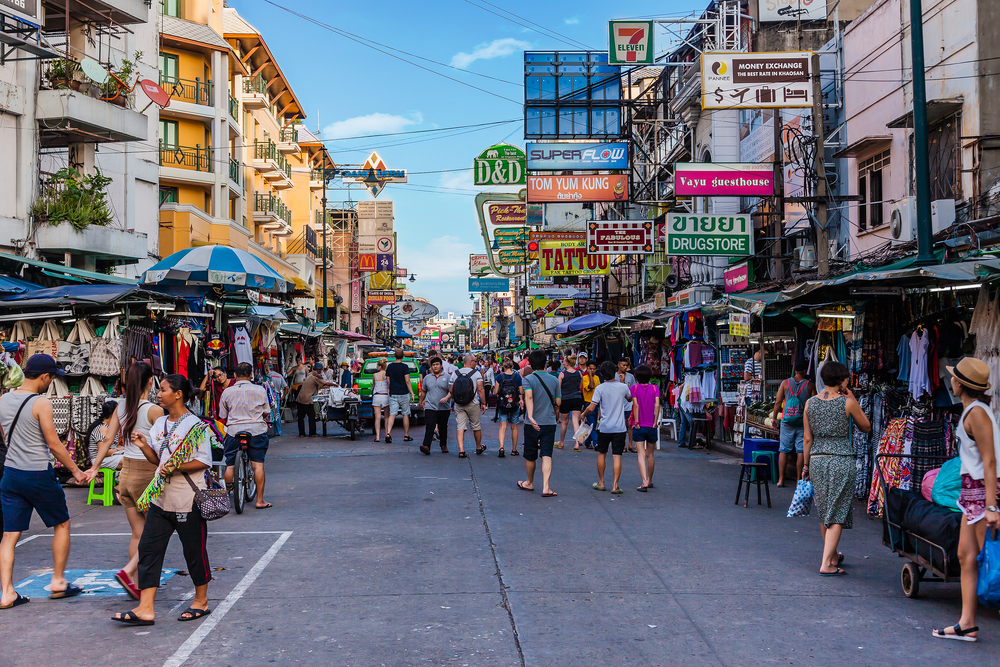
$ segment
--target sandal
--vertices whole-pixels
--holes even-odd
[[[819,572],[820,576],[829,577],[839,576],[843,576],[847,575],[847,572],[841,568],[837,568],[837,570],[833,572]]]
[[[17,592],[17,598],[11,603],[7,605],[0,606],[0,609],[4,610],[13,608],[30,602],[30,598],[24,596]]]
[[[155,625],[155,620],[146,620],[139,617],[132,611],[130,610],[112,617],[112,620],[128,625],[139,626],[150,626]]]
[[[510,455],[515,457],[520,455],[518,451],[519,450],[513,449]]]
[[[503,458],[506,456],[505,451],[503,447],[501,447],[498,452],[498,458]]]
[[[518,488],[524,491],[533,492],[534,490],[533,488],[529,488],[525,486],[523,481],[518,481],[517,484]]]
[[[558,495],[557,493],[553,492],[549,492],[547,493],[542,493],[541,496],[546,498],[550,497],[554,497]]]
[[[639,492],[644,492],[644,493],[648,491],[648,487],[644,486],[640,486],[635,489]]]
[[[407,435],[405,435],[403,440],[405,441],[403,442],[409,442],[413,441],[413,438]]]
[[[72,584],[68,584],[66,589],[62,591],[54,591],[49,596],[50,599],[64,599],[77,596],[83,593],[84,589],[78,586]]]
[[[481,455],[487,451],[487,447],[484,445],[481,447],[477,447],[476,452],[476,456]]]
[[[376,438],[372,441],[376,443],[382,442],[380,438]]]
[[[979,638],[968,636],[968,634],[979,630],[978,626],[963,630],[958,623],[951,627],[953,634],[946,633],[947,628],[935,629],[932,632],[932,636],[938,638],[950,639],[967,642],[976,642]]]
[[[574,448],[573,449],[572,451],[576,452],[580,452],[581,450],[579,446],[578,446]]]
[[[459,453],[459,458],[467,458],[468,456],[466,452],[463,451]]]
[[[611,491],[612,494],[616,495],[620,495],[624,493],[624,492],[621,488],[614,490]]]
[[[190,607],[184,611],[180,617],[178,617],[178,621],[184,622],[198,619],[204,616],[211,614],[211,609],[199,609]],[[189,616],[185,618],[184,614],[189,614]]]
[[[559,449],[563,449],[564,447],[564,445],[562,444],[556,444],[555,447]]]
[[[387,434],[385,437],[385,442],[390,444],[392,443],[392,439],[390,435]]]
[[[606,491],[606,487],[600,485],[596,482],[592,484],[592,488],[598,491]]]

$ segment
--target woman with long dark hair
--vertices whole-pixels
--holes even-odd
[[[207,524],[195,504],[196,491],[207,487],[205,476],[212,463],[211,432],[208,424],[189,412],[187,404],[195,393],[187,377],[177,374],[164,377],[158,395],[159,403],[168,413],[157,419],[150,431],[148,438],[137,429],[132,432],[132,442],[141,450],[148,461],[156,465],[156,471],[148,487],[137,501],[137,508],[146,513],[146,523],[138,547],[138,586],[141,591],[139,605],[132,610],[114,615],[113,620],[130,625],[153,625],[155,595],[160,582],[164,557],[172,535],[176,532],[181,542],[189,574],[196,589],[190,605],[179,617],[179,621],[190,621],[209,615],[207,592],[208,584],[212,577],[207,552]]]
[[[103,403],[101,415],[87,428],[85,441],[89,444],[89,454],[92,461],[96,460],[100,445],[104,439],[111,421],[118,405],[118,401],[108,400]],[[109,451],[100,464],[100,468],[117,470],[122,465],[124,447],[116,437]]]
[[[88,475],[91,480],[96,475],[110,448],[117,438],[124,444],[122,467],[118,485],[119,499],[125,509],[131,530],[128,563],[115,575],[116,579],[133,599],[139,599],[139,590],[134,584],[138,566],[138,556],[137,547],[145,525],[145,516],[136,507],[136,503],[152,479],[157,466],[149,462],[132,439],[133,433],[141,433],[148,441],[151,425],[164,414],[164,409],[149,402],[148,397],[152,387],[153,377],[152,366],[142,361],[132,363],[126,374],[125,385],[125,401],[120,401],[108,424],[103,440],[98,447],[98,451]]]

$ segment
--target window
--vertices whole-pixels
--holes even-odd
[[[180,18],[180,6],[181,0],[160,0],[160,10],[161,14],[170,16]]]
[[[160,186],[159,191],[159,200],[161,205],[165,203],[178,203],[178,188],[176,187]]]
[[[525,139],[557,138],[584,138],[607,139],[620,137],[621,132],[620,67],[607,65],[608,57],[607,52],[525,52],[524,57],[525,91]]]
[[[858,163],[858,193],[862,199],[858,206],[858,226],[859,232],[879,227],[886,223],[885,210],[885,201],[883,183],[885,175],[890,164],[890,151],[886,150],[863,160]]]
[[[164,120],[159,120],[160,126],[160,136],[161,144],[165,147],[178,147],[178,124],[176,121]]]
[[[178,56],[171,54],[161,52],[159,56],[159,69],[161,77],[161,81],[166,80],[170,82],[175,82],[178,78]]]
[[[959,135],[961,130],[961,114],[956,114],[929,128],[928,137],[930,184],[932,201],[940,199],[961,199],[961,186],[959,177],[961,166],[961,148]]]

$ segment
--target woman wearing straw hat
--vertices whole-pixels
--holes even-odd
[[[953,393],[962,400],[963,410],[957,430],[962,486],[957,505],[964,515],[961,527],[958,554],[961,566],[962,616],[954,626],[932,630],[935,637],[976,643],[979,629],[976,625],[978,568],[977,557],[983,545],[988,528],[1000,529],[1000,513],[997,506],[998,478],[1000,471],[1000,428],[984,394],[991,389],[988,365],[979,359],[965,357],[955,366],[948,366]]]

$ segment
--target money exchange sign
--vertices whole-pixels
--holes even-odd
[[[669,213],[664,230],[665,236],[666,255],[688,255],[749,256],[753,254],[753,227],[749,215],[708,215],[677,213]]]
[[[809,108],[813,106],[811,72],[812,52],[748,53],[703,53],[701,66],[702,84],[702,108],[707,109],[792,108]]]

